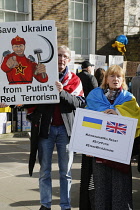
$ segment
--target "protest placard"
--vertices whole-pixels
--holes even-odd
[[[96,69],[101,68],[105,68],[106,60],[106,56],[104,55],[95,55],[91,54],[90,53],[89,58],[90,63],[94,64],[95,68]]]
[[[75,64],[75,51],[71,51],[71,59],[69,63],[68,64],[68,68],[71,72],[76,73],[75,68],[74,64],[75,66],[74,62]]]
[[[1,42],[0,53],[1,59],[0,80],[1,84],[0,89],[0,101],[9,105],[24,104],[54,103],[59,103],[59,94],[57,90],[55,85],[55,81],[58,81],[58,73],[57,38],[57,31],[55,25],[55,21],[51,20],[44,20],[42,21],[32,21],[8,22],[0,23],[0,33],[1,37],[0,42]],[[41,73],[42,69],[44,69],[47,71]]]
[[[121,66],[123,69],[123,66],[124,56],[123,56],[109,55],[109,66],[114,65],[114,64],[117,65]]]
[[[130,164],[130,161],[132,150],[137,123],[137,119],[131,118],[115,115],[111,115],[100,112],[95,112],[95,111],[77,108],[74,122],[73,127],[70,143],[70,150],[81,153],[114,161],[127,164]]]

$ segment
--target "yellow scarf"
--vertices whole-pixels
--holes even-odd
[[[133,97],[131,101],[124,102],[124,103],[120,105],[116,105],[115,108],[118,109],[118,110],[122,116],[133,118],[138,119],[138,123],[137,125],[135,137],[140,136],[140,108],[136,101],[137,100]]]

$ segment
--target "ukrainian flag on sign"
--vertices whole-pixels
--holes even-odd
[[[83,119],[82,126],[96,129],[101,129],[102,124],[102,120],[94,118],[86,117],[84,115]]]

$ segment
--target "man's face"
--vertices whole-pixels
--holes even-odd
[[[16,55],[17,54],[19,56],[23,56],[24,54],[25,49],[25,45],[23,44],[19,44],[21,45],[13,45],[12,48]]]
[[[88,66],[88,68],[87,69],[90,74],[94,74],[94,66]]]
[[[58,52],[58,70],[59,72],[63,72],[70,61],[70,56],[68,52],[64,49],[59,49]]]

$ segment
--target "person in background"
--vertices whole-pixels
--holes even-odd
[[[140,63],[137,68],[136,76],[133,77],[131,81],[131,91],[136,98],[137,101],[140,107]]]
[[[93,70],[93,66],[95,65],[92,65],[89,61],[85,61],[83,62],[82,63],[82,71],[76,75],[80,78],[80,79],[82,83],[85,97],[86,97],[91,90],[99,86],[98,85],[96,78],[91,74]]]
[[[97,87],[98,87],[98,83],[95,77],[91,74],[94,69],[93,65],[88,61],[84,61],[82,64],[82,71],[76,75],[81,79],[85,96],[86,98],[90,91]],[[90,157],[88,157],[84,154],[82,154],[81,172],[81,180],[85,180],[84,182],[85,188],[81,188],[80,186],[80,194],[82,194],[83,195],[82,200],[84,196],[84,198],[86,198],[87,203],[84,207],[86,206],[86,210],[88,210],[88,204],[89,204],[88,200],[90,199],[89,195],[88,186],[91,179],[91,169],[90,164],[91,166],[91,161],[92,161]],[[88,174],[86,178],[86,181],[85,179],[83,171],[86,171]],[[82,205],[82,204],[84,200],[80,201],[81,205]]]
[[[98,86],[100,86],[102,82],[105,72],[106,71],[102,68],[98,68],[95,72],[95,74],[94,75],[97,80],[98,84]]]
[[[137,102],[139,105],[140,107],[140,63],[137,68],[136,76],[133,77],[131,81],[131,91],[132,93],[135,97],[137,101]],[[135,138],[133,149],[133,153],[132,154],[135,162],[136,160],[138,163],[138,170],[140,173],[140,136],[136,137],[138,138]]]
[[[132,182],[131,165],[128,165],[108,160],[95,157],[91,157],[92,159],[92,165],[91,165],[93,177],[94,189],[92,196],[92,204],[91,209],[98,210],[133,210],[132,197]],[[116,65],[112,65],[106,72],[101,86],[95,89],[90,92],[86,99],[87,104],[86,109],[102,112],[113,115],[120,115],[134,118],[138,119],[138,123],[136,131],[136,136],[139,136],[140,132],[140,109],[133,94],[127,91],[127,86],[125,80],[125,75],[123,70],[120,66]],[[81,185],[84,188],[84,180],[83,178]],[[88,174],[85,171],[85,181]],[[82,196],[81,200],[85,198]],[[80,210],[85,209],[81,207]]]
[[[73,160],[73,152],[69,150],[69,142],[76,108],[79,107],[85,106],[85,101],[83,95],[82,84],[78,76],[70,71],[67,66],[70,61],[71,57],[71,52],[69,48],[64,45],[59,47],[58,48],[58,61],[59,81],[56,81],[56,86],[60,96],[60,103],[54,104],[44,104],[36,105],[34,112],[32,115],[32,121],[33,119],[33,114],[37,112],[41,114],[39,134],[38,135],[38,155],[40,167],[40,176],[39,181],[40,197],[40,201],[41,205],[40,210],[51,210],[52,200],[52,183],[51,174],[52,158],[54,147],[56,146],[58,157],[58,161],[60,180],[60,204],[61,210],[71,210],[71,201],[70,194],[72,178],[71,175],[71,168]]]

